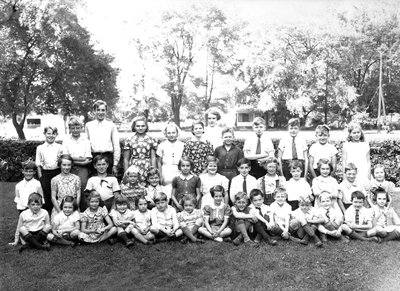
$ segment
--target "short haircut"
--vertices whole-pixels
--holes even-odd
[[[201,121],[194,121],[191,126],[191,131],[193,135],[194,133],[194,127],[197,125],[201,125],[203,129],[203,133],[204,131],[204,127],[205,127],[203,122]]]
[[[347,141],[352,141],[351,137],[351,133],[354,129],[358,128],[360,131],[361,132],[360,141],[363,142],[365,141],[365,137],[364,133],[360,124],[358,123],[353,122],[348,125],[348,134]]]
[[[351,197],[351,201],[353,201],[355,199],[360,199],[365,200],[365,196],[361,191],[355,190],[357,191],[352,192]]]
[[[293,160],[292,162],[291,160],[289,167],[290,165],[290,170],[292,170],[300,168],[301,172],[303,169],[303,164],[301,160]]]
[[[136,131],[135,127],[137,122],[139,121],[143,121],[145,123],[146,127],[145,133],[146,131],[147,133],[149,129],[147,120],[145,116],[138,116],[134,118],[132,122],[131,128],[132,132],[136,132]]]
[[[141,195],[140,196],[136,198],[134,202],[137,209],[139,205],[139,201],[142,200],[144,200],[148,205],[148,202],[145,197],[146,196]]]
[[[381,187],[379,187],[371,189],[372,195],[372,199],[375,203],[377,199],[377,195],[380,194],[385,194],[386,196],[387,203],[388,201],[389,203],[391,199],[389,194],[388,193],[385,189]]]
[[[159,177],[160,179],[160,173],[158,169],[154,167],[150,167],[150,168],[147,173],[147,178],[148,180],[151,176],[155,176],[155,175]]]
[[[101,206],[102,200],[101,196],[97,191],[93,190],[92,190],[89,195],[87,200],[89,203],[92,199],[96,199],[99,200]]]
[[[181,170],[181,166],[183,162],[188,162],[190,163],[190,167],[192,171],[194,167],[194,164],[192,160],[187,156],[182,156],[178,163],[178,169]]]
[[[253,126],[256,125],[262,125],[266,126],[266,122],[265,119],[264,119],[261,117],[257,117],[255,118],[254,119],[252,124]]]
[[[287,196],[287,194],[286,189],[285,189],[282,187],[277,187],[273,193],[273,197],[275,198],[278,194],[284,194],[286,198]]]
[[[95,165],[98,161],[103,160],[105,160],[106,163],[109,164],[109,160],[107,156],[101,154],[96,156],[93,159],[93,164]]]
[[[231,127],[224,127],[221,132],[221,136],[224,136],[225,133],[231,133],[233,137],[234,135],[234,129]]]
[[[321,133],[326,132],[328,135],[330,131],[330,127],[328,125],[324,124],[320,125],[317,126],[315,132],[316,130],[316,134],[317,134]]]
[[[167,202],[168,200],[168,199],[167,195],[163,192],[159,192],[159,194],[155,197],[154,202],[157,203],[163,201]]]
[[[215,194],[215,192],[221,192],[223,197],[224,195],[225,197],[225,190],[223,186],[219,185],[214,185],[216,186],[211,187],[209,191],[210,191],[211,196],[214,198]]]
[[[68,125],[69,127],[76,126],[81,126],[82,128],[83,124],[79,117],[75,116],[71,116],[69,120]]]
[[[344,172],[347,173],[345,172],[353,170],[357,171],[357,169],[356,165],[352,163],[348,163],[345,167],[345,168]]]
[[[296,126],[300,127],[300,119],[298,118],[291,118],[288,122],[288,127],[291,126],[293,127]]]
[[[62,160],[69,160],[71,163],[71,167],[73,164],[73,160],[71,156],[72,155],[66,154],[62,154],[58,159],[57,163],[58,167],[60,167],[62,162]]]
[[[318,199],[321,202],[323,198],[327,198],[332,201],[331,193],[327,191],[322,191],[319,196]]]
[[[241,160],[240,158],[236,164],[237,167],[239,167],[243,165],[248,165],[250,168],[251,164],[251,161],[245,158],[241,158]]]
[[[37,170],[37,166],[35,162],[31,159],[28,159],[28,160],[22,163],[22,169],[25,170],[30,170],[30,169],[35,171]]]
[[[167,124],[163,130],[163,133],[166,138],[168,129],[172,128],[176,128],[174,129],[176,130],[178,137],[180,133],[179,127],[173,122],[171,122],[167,123]]]
[[[60,205],[60,209],[62,210],[65,203],[72,203],[73,209],[75,212],[78,208],[78,205],[76,199],[72,196],[69,195],[65,196],[62,200],[62,201]]]
[[[260,165],[264,165],[266,166],[271,163],[273,163],[277,165],[278,166],[279,164],[278,159],[277,159],[274,157],[268,157],[266,160],[261,163],[260,164]]]
[[[205,119],[208,120],[209,113],[210,114],[215,115],[217,119],[217,121],[221,119],[221,115],[219,111],[217,109],[213,108],[209,108],[205,113]]]
[[[372,175],[375,179],[375,170],[378,169],[383,169],[383,170],[385,174],[386,177],[386,173],[385,166],[382,164],[377,164],[373,167],[372,171]]]
[[[305,196],[301,196],[299,200],[299,205],[302,204],[312,205],[312,201],[313,201],[309,195]]]
[[[180,202],[180,205],[183,207],[186,201],[187,202],[189,201],[192,202],[195,207],[197,206],[197,200],[194,196],[189,194],[185,194],[182,198]]]
[[[244,192],[239,192],[235,194],[235,201],[241,200],[242,199],[246,199],[244,200],[248,201],[248,197],[246,193]]]
[[[37,203],[41,205],[43,205],[43,200],[42,196],[38,193],[34,192],[35,193],[31,193],[28,198],[28,205],[30,205],[32,203]]]
[[[254,197],[259,196],[259,194],[262,198],[263,196],[263,194],[261,190],[257,189],[252,189],[250,192],[249,196],[251,201],[253,201]]]
[[[96,100],[93,105],[93,110],[96,111],[100,106],[104,105],[107,111],[107,103],[105,101],[101,100]]]
[[[58,131],[57,127],[53,126],[48,126],[44,127],[44,134],[45,134],[50,130],[52,130],[53,134],[54,134],[58,135]]]
[[[208,156],[207,155],[206,161],[207,159],[207,165],[211,163],[215,163],[218,164],[219,160],[214,156],[210,156],[212,155]]]
[[[330,173],[331,172],[333,171],[333,167],[329,159],[327,159],[323,158],[319,160],[317,164],[317,169],[320,171],[321,166],[325,164],[329,165],[330,169]]]
[[[116,196],[113,202],[114,207],[112,207],[116,209],[116,205],[121,205],[126,204],[129,210],[130,208],[130,204],[128,199],[125,195],[121,194]]]

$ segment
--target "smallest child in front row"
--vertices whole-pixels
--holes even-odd
[[[31,193],[28,198],[28,209],[24,211],[20,214],[15,235],[14,242],[9,244],[15,246],[19,243],[20,237],[23,244],[19,251],[22,251],[29,246],[28,245],[36,249],[46,250],[50,250],[50,246],[47,241],[47,237],[51,230],[49,215],[47,211],[42,208],[43,202],[43,198],[40,194],[36,193]]]
[[[204,206],[203,210],[204,226],[200,227],[198,231],[202,235],[207,238],[219,242],[221,242],[232,233],[232,229],[228,226],[229,222],[229,218],[231,214],[231,210],[228,204],[224,203],[224,198],[225,194],[224,187],[220,185],[216,185],[210,189],[210,194],[213,199],[213,203]]]
[[[379,238],[375,236],[367,237],[367,231],[373,228],[372,222],[371,211],[364,207],[365,199],[365,195],[360,191],[354,191],[351,195],[351,199],[352,205],[346,211],[344,215],[345,219],[345,224],[342,225],[342,230],[351,238],[364,241],[371,241],[380,242]]]
[[[117,228],[113,224],[111,219],[109,216],[106,206],[99,206],[103,203],[100,194],[95,191],[91,191],[88,198],[89,207],[81,214],[81,232],[79,235],[79,239],[85,242],[90,243],[95,243],[107,240],[115,234],[117,233]]]
[[[128,234],[132,233],[135,224],[132,219],[133,219],[133,212],[130,208],[129,201],[124,195],[118,195],[114,200],[113,208],[110,213],[110,216],[117,230],[117,234],[119,239],[124,242],[127,248],[134,245],[134,242],[128,238]]]
[[[162,242],[173,240],[182,235],[182,231],[179,228],[179,224],[176,211],[172,206],[168,205],[168,198],[166,194],[161,192],[154,200],[155,204],[155,208],[151,209],[151,224],[150,231],[154,234],[157,241]]]
[[[143,196],[136,199],[136,210],[133,211],[133,219],[135,223],[132,232],[136,239],[144,244],[153,244],[154,242],[155,236],[151,233],[150,229],[151,223],[151,213],[148,207],[148,201]]]
[[[196,209],[197,203],[196,199],[191,195],[186,195],[182,198],[181,203],[183,207],[183,211],[177,214],[180,229],[183,233],[183,238],[179,241],[183,244],[187,243],[189,239],[191,242],[204,243],[204,240],[197,238],[198,230],[202,225],[203,221],[202,214],[200,209]]]

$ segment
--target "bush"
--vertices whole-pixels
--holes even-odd
[[[42,141],[31,141],[5,140],[1,139],[0,142],[0,181],[17,181],[22,180],[21,162],[25,161],[30,158],[35,159],[36,151],[36,147],[44,142]],[[392,138],[390,139],[369,141],[371,149],[371,164],[372,166],[378,163],[384,164],[386,169],[386,179],[393,182],[398,186],[400,186],[400,140]],[[341,180],[342,174],[342,147],[343,141],[334,141],[332,142],[338,150],[338,162],[336,175],[340,181]],[[244,139],[238,139],[234,141],[238,147],[243,148],[244,143]],[[119,165],[119,177],[123,175],[122,156]],[[274,148],[277,148],[280,139],[273,139]],[[308,146],[309,146],[315,141],[308,141]],[[124,139],[121,139],[121,149],[124,142]]]

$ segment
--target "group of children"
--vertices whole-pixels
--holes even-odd
[[[359,240],[381,242],[400,238],[400,220],[391,205],[394,195],[394,184],[385,180],[385,174],[383,165],[375,165],[370,177],[369,147],[359,126],[349,125],[349,138],[343,147],[343,181],[339,184],[333,176],[336,170],[336,148],[329,143],[329,126],[321,125],[316,128],[317,141],[308,149],[306,142],[299,134],[300,119],[290,119],[288,127],[289,135],[280,141],[277,158],[271,140],[265,134],[265,121],[261,118],[256,118],[253,123],[254,135],[246,140],[242,151],[233,143],[234,131],[230,128],[225,128],[220,131],[223,143],[214,150],[212,144],[203,137],[205,127],[202,122],[195,122],[191,128],[194,138],[185,143],[178,141],[179,129],[175,124],[168,124],[164,132],[166,139],[157,148],[145,146],[148,126],[144,118],[134,122],[134,127],[139,138],[129,143],[131,148],[137,143],[151,153],[149,161],[138,161],[140,153],[131,164],[127,154],[124,160],[125,172],[121,182],[107,170],[110,164],[108,156],[98,155],[93,158],[94,172],[82,190],[80,176],[70,173],[75,159],[54,145],[54,128],[45,128],[46,149],[38,149],[39,160],[26,162],[23,167],[24,180],[17,184],[15,201],[20,215],[13,245],[23,242],[22,250],[28,245],[40,249],[50,250],[50,243],[76,246],[77,242],[88,243],[107,241],[112,244],[119,238],[127,247],[134,245],[135,240],[145,244],[174,240],[204,243],[204,238],[219,242],[230,241],[237,246],[243,242],[249,245],[257,245],[262,240],[272,246],[277,244],[278,238],[307,245],[311,240],[318,247],[323,245],[329,237],[346,241],[350,238]],[[54,176],[50,179],[50,198],[46,193],[46,180],[38,182],[34,177],[37,169],[40,178],[46,174]],[[50,152],[60,154],[48,155],[50,146],[56,149]],[[59,168],[59,174],[53,175],[53,171]],[[146,163],[146,170],[140,167]],[[207,116],[216,115],[211,112]]]

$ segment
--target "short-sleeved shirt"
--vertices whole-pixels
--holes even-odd
[[[293,160],[292,151],[293,138],[290,136],[285,135],[282,139],[281,139],[279,144],[278,149],[282,151],[282,160]],[[298,135],[294,138],[295,140],[295,144],[297,155],[297,159],[302,160],[304,160],[304,151],[307,151],[308,148],[305,139]]]
[[[38,193],[43,197],[43,193],[41,185],[39,181],[33,178],[28,181],[24,179],[17,184],[16,185],[16,196],[14,200],[14,202],[18,205],[16,205],[18,210],[23,210],[27,208],[28,208],[28,199],[30,194],[34,193]],[[44,204],[44,199],[41,200]],[[19,196],[17,198],[17,192]]]
[[[231,215],[231,210],[229,206],[222,202],[219,206],[213,205],[215,204],[207,205],[203,208],[203,215],[205,219],[209,218],[209,222],[210,226],[221,226],[223,223],[225,218],[229,218]]]
[[[151,164],[150,162],[151,154],[152,150],[156,151],[158,144],[156,140],[148,135],[141,136],[135,133],[132,137],[126,139],[124,146],[124,151],[130,151],[129,166],[134,165],[146,171],[150,168]]]
[[[301,208],[295,209],[297,210],[292,211],[292,214],[291,214],[293,218],[298,219],[304,218],[308,220],[315,219],[320,215],[315,207],[311,207],[310,208],[306,213],[301,210]]]
[[[104,206],[102,207],[98,207],[98,209],[94,212],[89,208],[88,208],[83,212],[81,214],[81,222],[86,222],[87,224],[87,229],[93,230],[97,230],[102,228],[106,225],[104,221],[108,214],[107,208]]]
[[[292,178],[288,181],[287,181],[285,185],[287,194],[287,200],[290,201],[299,201],[300,199],[301,198],[310,197],[312,194],[311,188],[309,184],[306,180],[300,178],[300,179],[296,180]]]
[[[266,175],[261,177],[257,180],[257,188],[262,191],[264,198],[264,203],[268,205],[269,205],[274,202],[273,194],[276,189],[279,185],[280,188],[286,188],[286,181],[284,177],[282,176],[275,175],[273,176]]]
[[[178,228],[179,224],[176,211],[172,206],[168,205],[166,209],[162,212],[160,211],[155,207],[151,210],[151,221],[152,225],[158,229],[162,228],[171,229]]]
[[[22,219],[22,226],[26,227],[28,231],[32,232],[36,232],[37,231],[42,230],[46,223],[46,220],[49,221],[49,215],[47,211],[42,209],[39,210],[38,213],[34,214],[30,209],[26,209],[28,210],[23,211],[20,215]]]
[[[133,213],[133,219],[136,224],[139,228],[143,230],[150,227],[151,225],[151,213],[148,209],[146,212],[142,212],[138,210],[134,210]]]
[[[330,193],[332,197],[331,197],[333,202],[335,206],[335,208],[338,208],[337,199],[339,196],[339,186],[336,179],[330,176],[325,177],[321,176],[319,176],[312,180],[312,190],[315,196],[319,196],[323,191],[326,191]],[[319,207],[320,203],[319,204],[319,199],[315,199],[315,207]]]
[[[395,225],[400,226],[400,219],[399,217],[392,207],[389,207],[388,211],[386,215],[382,215],[380,214],[384,211],[379,206],[375,205],[372,206],[373,211],[373,215],[374,217],[378,217],[379,215],[379,218],[376,223],[376,226],[379,226],[384,228],[391,225]]]
[[[128,184],[130,183],[124,184],[124,183],[120,185],[121,193],[122,194],[127,197],[129,201],[130,207],[132,210],[136,210],[136,200],[141,196],[145,197],[147,194],[145,187],[139,184],[133,185]]]
[[[50,144],[46,142],[43,144],[38,146],[36,152],[36,158],[35,162],[38,167],[42,167],[42,169],[47,170],[53,170],[58,168],[58,160],[61,155],[62,151],[62,146],[54,141],[52,144]]]
[[[127,210],[123,213],[121,213],[115,209],[112,209],[109,214],[109,216],[113,218],[113,220],[118,221],[129,221],[133,220],[134,216],[133,211],[129,209],[125,209]]]
[[[182,156],[183,151],[184,147],[184,143],[178,140],[173,143],[167,140],[165,140],[158,145],[156,153],[162,160],[163,165],[173,165],[177,166]]]
[[[184,195],[189,194],[194,195],[192,196],[196,197],[196,189],[201,187],[201,181],[199,177],[194,175],[191,175],[186,177],[182,175],[175,177],[172,181],[172,189],[176,189],[175,196],[178,201],[178,202],[182,199]]]
[[[350,204],[351,204],[351,196],[354,191],[360,191],[366,194],[365,192],[365,188],[359,185],[358,184],[357,182],[353,183],[348,182],[347,180],[343,180],[339,185],[338,187],[339,193],[339,199],[342,199],[343,203]]]
[[[244,145],[243,150],[244,153],[248,152],[251,155],[255,155],[256,153],[258,141],[258,136],[255,134],[251,134],[245,141]],[[261,148],[261,153],[264,154],[269,154],[269,156],[273,156],[273,154],[275,150],[273,144],[271,140],[267,135],[267,134],[263,133],[260,138]]]
[[[232,144],[229,150],[227,150],[225,146],[219,146],[215,149],[214,154],[214,155],[218,160],[217,169],[218,167],[218,173],[219,173],[225,176],[230,180],[235,176],[238,174],[237,167],[236,165],[239,160],[244,157],[244,155],[241,149]]]
[[[120,187],[117,180],[114,176],[98,177],[100,176],[94,176],[90,178],[89,177],[86,187],[85,191],[90,191],[94,190],[100,194],[102,200],[104,201],[114,197],[114,192],[119,191],[120,191]]]
[[[69,229],[73,227],[75,227],[76,222],[80,221],[80,214],[76,211],[69,215],[65,215],[63,211],[61,211],[54,216],[53,221],[53,225],[55,226],[55,230]]]
[[[395,185],[393,182],[385,180],[382,182],[378,182],[376,179],[372,178],[370,182],[368,183],[367,188],[370,193],[373,188],[383,188],[389,195],[393,195],[393,193],[395,190]]]
[[[200,210],[199,209],[195,209],[191,212],[193,213],[188,213],[188,212],[184,210],[181,213],[180,211],[177,215],[180,228],[187,227],[190,231],[195,225],[200,226],[202,225],[202,214]]]
[[[242,210],[241,210],[235,205],[234,204],[231,208],[233,214],[233,209],[234,209],[238,212],[246,214],[248,214],[253,210],[248,206],[247,206]],[[230,224],[234,224],[237,220],[241,220],[237,218],[232,214],[230,218]]]
[[[343,213],[339,210],[333,207],[326,209],[322,207],[318,207],[320,208],[317,208],[317,212],[318,216],[322,216],[325,220],[325,223],[332,222],[336,223],[337,225],[341,225],[343,222]]]
[[[271,211],[274,217],[276,223],[285,224],[285,220],[287,216],[290,216],[292,211],[291,206],[287,203],[286,202],[282,205],[277,204],[279,203],[273,202],[270,206]]]
[[[368,223],[372,221],[371,212],[367,208],[363,207],[359,210],[359,224],[362,225],[368,224]],[[351,205],[345,212],[344,217],[345,215],[345,222],[347,223],[351,223],[355,224],[355,221],[356,211],[353,205]]]
[[[91,150],[91,145],[89,140],[85,137],[81,135],[78,139],[76,139],[71,136],[66,137],[62,145],[62,150],[63,154],[69,154],[73,159],[80,158],[90,158],[92,157]]]
[[[312,144],[309,150],[309,155],[313,157],[314,159],[313,164],[313,168],[317,170],[319,160],[322,159],[328,159],[330,162],[332,159],[338,152],[335,146],[327,142],[326,144],[322,145],[318,142]]]

